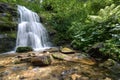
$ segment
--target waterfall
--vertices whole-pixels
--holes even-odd
[[[38,50],[45,49],[50,47],[50,43],[48,38],[48,34],[46,30],[42,24],[40,23],[39,16],[37,15],[38,14],[28,9],[23,6],[18,5],[18,11],[20,15],[20,18],[17,20],[19,21],[18,28],[17,37],[16,44],[16,48],[18,47],[22,47],[29,46],[33,48],[34,50]]]

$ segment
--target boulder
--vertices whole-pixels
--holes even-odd
[[[52,59],[50,55],[42,55],[44,56],[40,56],[32,57],[31,59],[31,63],[35,66],[47,66],[51,64],[52,63]]]
[[[59,50],[63,53],[68,54],[75,53],[75,51],[69,48],[65,47],[63,48],[62,48]]]

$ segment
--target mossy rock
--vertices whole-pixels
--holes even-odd
[[[31,59],[31,63],[35,66],[47,66],[51,64],[52,62],[52,57],[49,55],[42,55],[44,56],[40,56],[32,57]]]
[[[30,47],[18,47],[16,50],[16,52],[20,53],[23,52],[27,52],[32,51],[34,50]]]

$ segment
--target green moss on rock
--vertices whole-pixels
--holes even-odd
[[[16,52],[20,53],[25,52],[33,51],[32,47],[18,47],[16,50]]]

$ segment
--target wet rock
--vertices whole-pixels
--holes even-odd
[[[52,59],[50,55],[42,55],[44,56],[40,56],[32,57],[31,59],[31,63],[35,66],[47,66],[51,64],[52,63]]]
[[[1,77],[5,76],[11,73],[8,71],[3,71],[5,72],[0,72],[0,77]]]
[[[71,68],[73,69],[66,70],[61,73],[62,76],[66,76],[70,74],[76,73],[77,71],[77,69]]]
[[[13,72],[18,71],[25,70],[29,69],[25,66],[22,67],[18,66],[13,66],[15,67],[11,67],[11,69]]]
[[[75,51],[69,48],[65,47],[63,48],[62,48],[59,50],[63,53],[68,54],[75,53]]]
[[[68,70],[64,70],[61,74],[61,80],[79,80],[81,76],[82,75],[77,74],[78,70],[74,68]]]
[[[80,80],[89,80],[89,77],[81,77]]]

